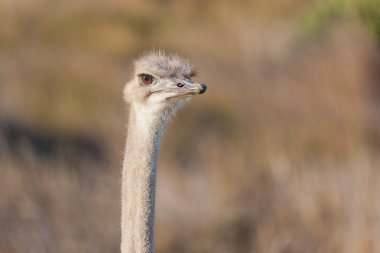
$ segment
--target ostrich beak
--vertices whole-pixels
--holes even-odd
[[[207,85],[202,83],[195,83],[191,81],[187,80],[180,80],[176,85],[176,90],[181,93],[187,95],[192,95],[201,94],[205,93],[207,89]],[[182,89],[184,90],[181,90]]]
[[[160,93],[167,93],[168,97],[166,98],[182,97],[186,97],[205,93],[207,89],[206,85],[202,83],[194,83],[187,80],[175,80],[174,82],[170,82],[166,87],[157,89],[150,92],[152,93],[149,94]]]

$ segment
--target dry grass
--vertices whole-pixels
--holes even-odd
[[[314,1],[241,1],[237,4],[231,1],[112,1],[102,2],[68,1],[51,3],[43,0],[2,1],[0,7],[0,130],[2,119],[13,119],[31,132],[47,132],[55,140],[61,140],[63,136],[85,136],[104,149],[105,162],[87,161],[72,164],[75,154],[60,154],[52,159],[38,154],[29,138],[15,145],[20,149],[11,149],[0,132],[0,253],[37,252],[119,252],[120,167],[125,134],[126,111],[121,94],[123,84],[130,76],[130,61],[144,50],[157,47],[187,56],[200,70],[199,79],[209,84],[209,92],[195,100],[178,115],[167,131],[163,145],[159,169],[156,238],[157,252],[341,252],[345,253],[380,252],[380,207],[377,197],[380,185],[379,158],[380,141],[378,104],[380,55],[379,48],[358,20],[335,20],[322,31],[309,37],[298,36],[302,20],[314,5]]]

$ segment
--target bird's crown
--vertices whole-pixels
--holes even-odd
[[[179,78],[184,77],[189,78],[194,77],[196,73],[194,69],[188,62],[188,61],[175,55],[167,55],[161,51],[156,52],[150,52],[143,55],[135,61],[134,66],[134,71],[136,75],[143,73],[148,73],[157,77],[162,78],[171,78],[175,77]]]

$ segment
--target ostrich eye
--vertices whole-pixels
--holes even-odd
[[[141,74],[140,73],[139,78],[142,84],[147,85],[148,85],[152,84],[154,78],[152,78],[154,77],[148,74]]]

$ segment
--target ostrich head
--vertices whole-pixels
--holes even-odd
[[[157,53],[149,53],[139,58],[134,64],[134,77],[125,85],[124,92],[124,98],[127,103],[145,108],[149,108],[150,111],[156,114],[163,114],[167,116],[172,114],[194,95],[201,94],[205,92],[208,87],[204,84],[197,83],[191,80],[195,75],[195,71],[187,61],[176,56],[168,56],[163,53],[159,52]]]

